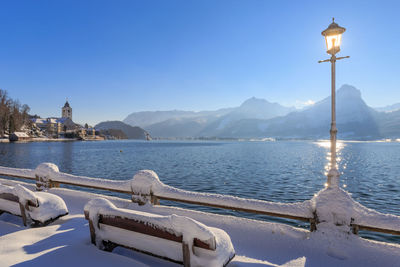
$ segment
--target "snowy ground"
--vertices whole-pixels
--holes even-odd
[[[310,232],[285,225],[219,215],[168,207],[137,206],[129,201],[108,197],[117,207],[135,209],[164,215],[175,214],[190,217],[209,226],[221,228],[227,232],[230,236],[237,255],[228,266],[363,266],[398,266],[400,259],[400,245],[372,241],[363,239],[357,236],[334,232],[330,233]],[[62,197],[67,204],[70,214],[46,227],[38,228],[27,228],[22,225],[22,219],[8,214],[0,215],[0,266],[47,266],[56,264],[61,266],[180,266],[157,258],[120,248],[116,248],[112,253],[102,251],[90,243],[88,224],[83,215],[83,207],[89,200],[99,196],[85,192],[80,192],[64,189],[51,189],[50,192]],[[11,182],[0,179],[1,184]],[[27,188],[34,189],[31,184]]]

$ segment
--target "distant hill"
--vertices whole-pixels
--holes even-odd
[[[263,99],[251,98],[243,102],[241,106],[234,108],[200,112],[184,111],[165,111],[132,113],[125,120],[132,119],[136,122],[144,122],[142,126],[153,136],[163,138],[198,138],[202,137],[209,138],[263,138],[268,137],[289,139],[293,138],[306,139],[329,138],[329,132],[331,120],[331,101],[330,96],[305,109],[298,110],[275,103],[271,103]],[[337,90],[336,99],[338,138],[344,139],[367,140],[374,140],[384,138],[400,138],[400,115],[399,104],[392,105],[378,110],[368,106],[362,98],[360,90],[350,85],[344,85]]]
[[[99,130],[100,135],[104,136],[107,139],[128,139],[128,138],[122,130],[114,129],[107,129],[105,130]]]
[[[227,107],[226,109],[222,109],[214,111],[199,111],[201,112],[187,111],[176,110],[168,111],[150,111],[138,112],[132,113],[125,118],[123,122],[132,126],[139,126],[144,128],[150,125],[170,120],[179,120],[191,118],[201,118],[218,117],[224,115],[228,113],[233,109]]]
[[[384,107],[380,107],[374,108],[376,110],[380,112],[391,112],[400,110],[400,103],[396,103],[396,104],[389,105]]]
[[[377,121],[379,125],[379,130],[381,134],[384,138],[400,138],[400,110],[396,110],[398,111],[388,112],[382,112],[378,114]]]
[[[288,138],[328,138],[331,119],[331,108],[330,97],[327,97],[305,110],[289,113],[288,115],[274,118],[269,120],[259,120],[255,119],[243,120],[232,126],[223,133],[226,137],[234,136],[246,138],[263,137]],[[337,97],[336,101],[338,137],[344,139],[378,139],[382,137],[377,120],[378,116],[378,112],[367,106],[361,97],[361,92],[353,86],[343,85],[337,92]]]
[[[253,97],[249,99],[242,103],[242,105],[234,109],[229,113],[215,120],[207,125],[199,132],[198,132],[197,136],[208,137],[232,137],[234,138],[243,137],[238,135],[234,132],[230,132],[230,129],[234,128],[238,125],[241,125],[241,121],[252,120],[265,120],[277,117],[286,115],[296,109],[292,107],[285,107],[279,104],[275,103],[271,103],[266,100]]]
[[[126,124],[120,121],[105,121],[107,122],[102,122],[96,125],[95,129],[104,131],[108,130],[108,132],[113,133],[117,133],[117,131],[109,131],[112,130],[118,130],[122,131],[126,138],[131,139],[139,139],[146,140],[146,139],[151,136],[143,129],[139,127],[135,126],[134,127]]]
[[[234,108],[221,109],[214,111],[203,111],[199,112],[185,111],[167,111],[145,112],[139,112],[131,114],[123,121],[127,123],[134,121],[147,130],[153,137],[174,138],[196,137],[205,136],[218,136],[228,127],[240,120],[252,118],[267,119],[288,114],[288,113],[296,109],[282,106],[276,103],[271,103],[263,99],[258,99],[253,97],[245,101],[241,106]]]

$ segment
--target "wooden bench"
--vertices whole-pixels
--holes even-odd
[[[186,217],[174,215],[168,216],[164,216],[137,211],[116,208],[111,202],[105,199],[92,199],[84,208],[85,213],[85,217],[89,222],[91,242],[100,248],[106,251],[111,251],[117,246],[121,246],[188,266],[194,265],[199,266],[225,266],[231,261],[235,254],[230,238],[223,230],[206,226],[192,219]]]
[[[6,212],[17,216],[21,216],[23,221],[24,226],[30,225],[33,226],[44,226],[59,218],[60,217],[68,214],[68,210],[63,200],[59,197],[49,193],[41,192],[33,192],[20,185],[12,186],[8,186],[0,184],[0,214]]]

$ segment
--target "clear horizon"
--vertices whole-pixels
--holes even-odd
[[[351,84],[361,91],[363,98],[369,106],[378,107],[400,102],[399,78],[400,68],[398,63],[400,56],[396,48],[399,40],[397,15],[400,5],[397,1],[355,1],[350,3],[338,0],[333,8],[331,4],[311,1],[258,1],[83,1],[24,1],[0,3],[3,14],[3,22],[0,26],[0,88],[8,91],[10,97],[30,106],[32,114],[37,114],[43,117],[59,116],[66,97],[72,105],[74,122],[93,124],[108,120],[122,120],[132,112],[175,109],[200,111],[239,106],[242,102],[251,97],[261,98],[287,106],[296,106],[321,100],[330,94],[330,64],[318,64],[317,60],[329,58],[321,32],[327,27],[333,16],[338,24],[346,28],[339,56],[351,56],[337,63],[337,90],[343,84]]]

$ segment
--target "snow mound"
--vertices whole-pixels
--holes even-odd
[[[50,177],[56,175],[54,174],[59,173],[59,169],[58,166],[52,163],[41,163],[35,170],[35,174],[41,177],[45,177],[49,179]]]
[[[18,184],[14,186],[8,186],[0,184],[0,193],[4,193],[13,195],[18,197],[20,203],[25,206],[28,202],[30,202],[35,205],[39,204],[38,203],[35,195],[33,192]]]
[[[131,247],[175,260],[182,261],[182,245],[170,244],[175,242],[161,239],[146,235],[119,229],[119,228],[104,226],[100,227],[99,222],[99,214],[106,216],[119,217],[136,221],[152,227],[158,229],[168,232],[177,236],[182,236],[182,240],[188,244],[190,249],[190,260],[192,266],[222,266],[234,256],[235,252],[229,236],[226,232],[220,229],[207,226],[188,217],[173,215],[165,216],[144,212],[118,208],[108,200],[101,198],[90,200],[83,209],[89,214],[89,218],[93,223],[96,235],[96,245],[102,248],[102,240],[108,240],[120,244]],[[214,251],[193,247],[195,237],[209,245]],[[131,237],[136,237],[134,241]]]
[[[320,191],[311,201],[313,209],[316,213],[319,223],[316,229],[338,229],[337,225],[345,232],[349,232],[352,224],[360,225],[396,231],[400,230],[400,216],[381,213],[368,208],[353,200],[350,194],[344,190],[338,187],[329,187]]]
[[[133,181],[132,179],[131,186],[132,192],[142,195],[149,195],[154,192],[163,187],[164,185],[160,180],[158,176],[154,171],[150,170],[139,170],[133,177]]]
[[[56,195],[50,193],[44,192],[36,192],[35,194],[37,198],[39,205],[38,207],[34,207],[29,213],[31,218],[35,221],[44,224],[49,221],[56,219],[61,216],[68,215],[68,209],[63,199]]]
[[[19,207],[19,202],[23,206],[25,207],[25,214],[27,217],[27,221],[36,223],[45,224],[61,216],[68,214],[68,210],[66,205],[64,201],[60,197],[53,194],[42,192],[33,192],[18,184],[14,186],[8,186],[0,184],[0,193],[6,193],[11,194],[18,197],[18,203],[5,200],[0,200],[0,209],[11,213],[17,215],[22,216],[21,211]],[[35,206],[28,205],[29,203]]]

